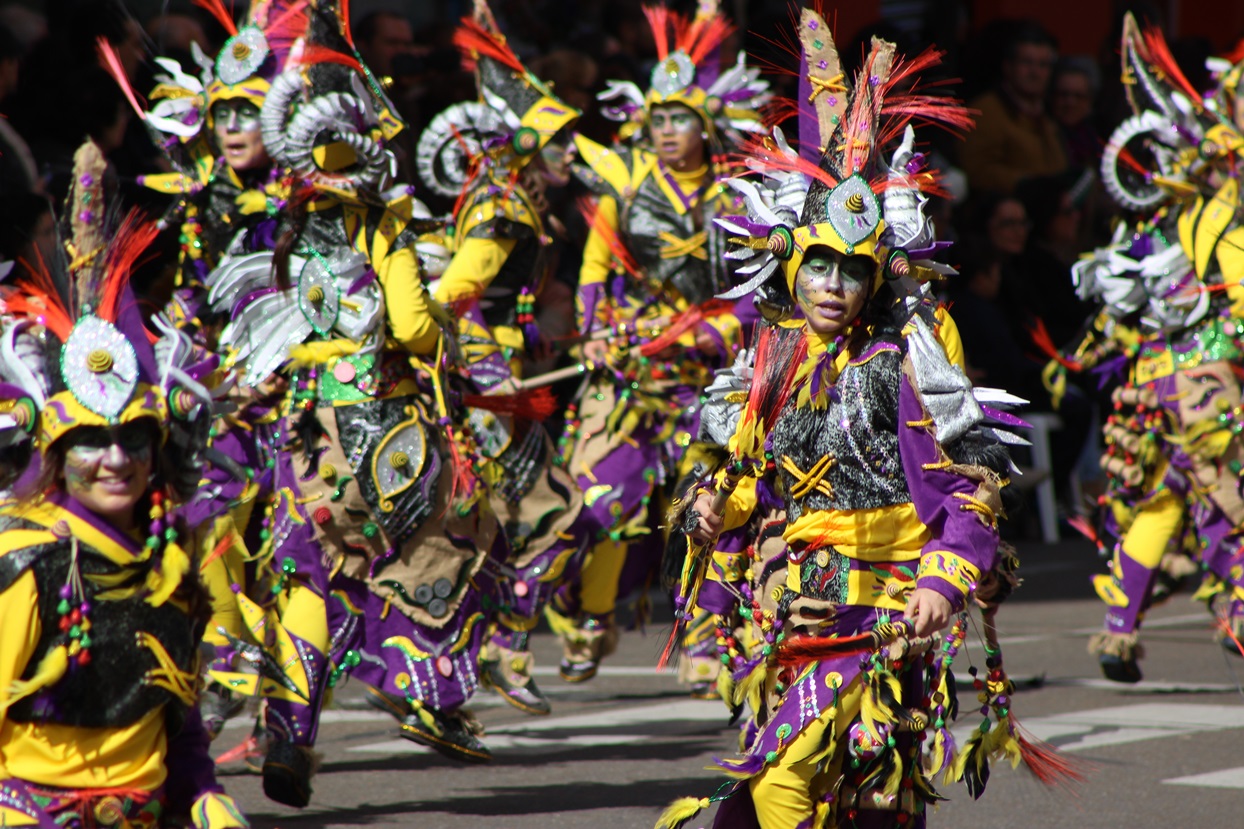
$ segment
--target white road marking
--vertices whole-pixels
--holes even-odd
[[[1064,751],[1077,751],[1228,728],[1244,728],[1244,706],[1148,703],[1078,711],[1021,720],[1023,727],[1035,737],[1052,743]],[[953,730],[960,745],[970,734],[973,726],[980,723],[974,715],[961,715],[961,725]]]
[[[490,749],[519,749],[526,753],[559,752],[570,746],[602,746],[635,744],[651,741],[651,734],[610,732],[611,729],[657,723],[694,723],[717,724],[725,728],[729,715],[720,703],[692,700],[685,700],[668,704],[623,708],[569,716],[526,720],[517,723],[490,728],[483,739]],[[424,753],[431,750],[404,739],[398,739],[353,746],[346,750],[355,752],[398,754]],[[595,729],[606,733],[569,735],[564,732],[575,729]]]
[[[1218,771],[1170,779],[1161,781],[1166,784],[1217,788],[1244,789],[1244,767],[1237,767]]]

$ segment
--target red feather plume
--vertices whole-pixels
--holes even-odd
[[[333,49],[317,44],[308,44],[299,56],[298,63],[308,65],[322,63],[331,63],[346,66],[363,75],[363,69],[358,60]]]
[[[220,0],[192,0],[193,3],[209,12],[225,29],[231,36],[235,36],[238,32],[236,24],[231,14],[223,5]]]
[[[475,60],[480,56],[485,56],[493,59],[520,74],[525,74],[526,70],[522,63],[507,45],[502,37],[484,28],[480,23],[468,17],[463,19],[453,36],[453,43],[463,55],[468,69],[473,68]]]
[[[134,209],[125,219],[110,245],[105,263],[106,275],[100,287],[100,296],[96,298],[98,317],[116,322],[119,302],[124,288],[128,283],[138,259],[147,249],[158,234],[158,229],[155,222],[143,221],[139,212]]]
[[[509,415],[518,419],[536,422],[543,422],[553,415],[559,408],[558,402],[550,387],[542,386],[533,389],[523,390],[513,394],[484,395],[468,394],[463,396],[463,404],[468,407]]]
[[[1188,81],[1172,55],[1160,29],[1150,26],[1145,29],[1142,36],[1148,55],[1148,60],[1165,76],[1167,80],[1178,88],[1195,106],[1199,106],[1201,98],[1193,85]]]
[[[597,206],[588,197],[581,197],[578,202],[579,210],[589,228],[597,233],[606,244],[614,258],[627,273],[634,277],[639,278],[640,272],[638,265],[615,229],[608,224],[599,214]]]
[[[834,188],[839,182],[833,175],[814,162],[797,155],[791,159],[779,149],[769,136],[753,136],[745,138],[736,157],[742,163],[752,160],[759,161],[767,169],[802,173],[806,176],[820,181],[828,187]]]
[[[670,12],[665,6],[644,6],[643,11],[650,25],[654,40],[658,59],[665,60],[668,56],[669,52],[668,29]]]

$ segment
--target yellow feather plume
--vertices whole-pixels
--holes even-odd
[[[35,674],[28,680],[15,680],[9,687],[6,694],[7,698],[0,703],[0,714],[4,713],[13,704],[59,681],[67,672],[69,661],[68,651],[65,646],[58,646],[47,653],[37,667]]]
[[[672,802],[661,815],[655,825],[653,829],[677,829],[684,823],[694,817],[709,806],[710,802],[708,798],[683,797]]]
[[[166,545],[158,573],[154,567],[148,574],[147,586],[150,591],[146,601],[155,608],[165,603],[179,587],[183,578],[190,570],[191,565],[190,558],[181,546],[175,542],[171,542]]]

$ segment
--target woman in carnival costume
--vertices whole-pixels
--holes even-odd
[[[344,10],[321,2],[309,6],[310,28],[298,57],[273,81],[260,116],[265,148],[294,181],[295,195],[280,216],[274,249],[231,257],[206,280],[212,309],[232,316],[219,339],[252,389],[278,380],[289,388],[277,409],[266,463],[273,477],[273,496],[264,507],[256,556],[271,563],[279,625],[268,616],[276,663],[288,666],[286,682],[264,682],[269,747],[264,764],[265,792],[280,802],[301,806],[309,802],[315,732],[326,693],[347,671],[370,686],[370,701],[399,719],[403,735],[457,759],[479,762],[491,758],[463,705],[478,686],[476,661],[485,625],[476,575],[498,539],[497,527],[471,466],[475,449],[446,392],[447,342],[442,329],[448,323],[421,283],[416,232],[426,211],[403,187],[389,187],[394,158],[383,143],[403,128],[373,77],[355,58]],[[264,617],[241,595],[244,617]]]
[[[77,153],[67,209],[65,259],[34,265],[5,297],[0,396],[6,431],[31,435],[39,459],[19,487],[22,497],[4,505],[0,541],[0,608],[6,623],[0,642],[0,823],[6,826],[154,827],[158,826],[245,827],[249,824],[217,782],[196,704],[200,683],[199,644],[210,614],[231,597],[212,595],[199,578],[199,569],[213,549],[199,528],[187,524],[177,511],[197,484],[202,445],[212,414],[212,395],[202,383],[214,375],[214,362],[194,363],[195,348],[166,320],[159,320],[159,338],[146,330],[127,282],[133,267],[157,231],[132,216],[118,227],[108,207],[105,161],[98,147],[88,142]]]
[[[435,118],[419,141],[419,169],[423,178],[443,195],[458,197],[454,217],[453,258],[435,284],[435,299],[454,310],[460,347],[475,389],[491,397],[477,402],[495,409],[471,408],[470,424],[484,461],[482,472],[511,549],[508,561],[496,563],[493,628],[483,655],[483,679],[520,711],[546,715],[551,707],[532,679],[528,632],[535,627],[554,590],[581,566],[581,559],[600,529],[590,511],[582,511],[582,495],[569,475],[555,464],[554,446],[539,421],[548,416],[552,400],[545,388],[521,392],[523,360],[540,341],[532,310],[548,272],[545,190],[568,183],[570,131],[579,115],[526,69],[505,43],[485,2],[476,3],[474,18],[464,20],[454,39],[475,67],[481,100],[456,104]]]
[[[754,714],[741,739],[743,756],[718,762],[733,781],[712,798],[679,800],[663,814],[657,826],[676,827],[718,799],[717,826],[922,826],[937,774],[966,779],[974,796],[985,786],[989,757],[1004,752],[1018,762],[1020,743],[1009,714],[1009,689],[988,612],[985,625],[988,674],[976,680],[985,719],[956,757],[949,727],[956,710],[949,667],[966,636],[969,603],[986,601],[984,585],[999,563],[998,521],[1009,462],[1004,444],[1018,439],[988,424],[1020,425],[1023,421],[982,404],[1021,402],[993,390],[973,389],[934,331],[941,324],[923,284],[949,270],[925,258],[936,250],[920,192],[934,183],[914,149],[913,118],[962,129],[971,124],[964,110],[949,99],[899,92],[938,57],[933,51],[907,62],[876,38],[855,79],[845,81],[827,24],[815,10],[801,12],[798,36],[804,53],[800,99],[801,154],[790,149],[778,133],[747,148],[767,185],[744,184],[750,215],[719,221],[733,232],[754,289],[783,290],[802,316],[768,326],[759,336],[744,400],[734,396],[738,411],[730,466],[687,500],[691,541],[702,545],[758,516],[766,519],[753,546],[742,553],[695,549],[687,561],[678,610],[697,604],[726,618],[737,609],[759,636],[758,648],[745,654],[728,625],[716,640]],[[888,168],[880,158],[884,145],[902,137]],[[784,523],[771,524],[775,508],[784,512]],[[772,553],[779,537],[785,554]]]
[[[1230,72],[1218,97],[1203,100],[1179,71],[1157,30],[1142,32],[1130,16],[1125,21],[1121,55],[1134,115],[1117,127],[1103,155],[1102,172],[1107,189],[1131,218],[1118,224],[1113,241],[1072,267],[1079,296],[1102,305],[1082,341],[1065,356],[1053,351],[1046,381],[1056,394],[1067,371],[1091,370],[1121,378],[1103,434],[1107,449],[1101,463],[1110,480],[1094,537],[1111,560],[1110,572],[1093,578],[1096,591],[1108,607],[1104,630],[1089,642],[1107,678],[1125,683],[1141,680],[1139,630],[1165,555],[1191,548],[1209,575],[1199,594],[1217,613],[1223,646],[1236,653],[1244,626],[1244,502],[1237,487],[1244,458],[1242,391],[1238,377],[1244,352],[1244,296],[1239,283],[1244,264],[1237,170],[1244,143],[1236,123]]]
[[[560,590],[549,618],[563,638],[562,678],[574,682],[594,677],[600,660],[616,645],[614,610],[618,596],[646,583],[663,545],[657,517],[664,489],[696,433],[700,395],[716,367],[725,367],[742,344],[752,317],[750,302],[742,303],[743,321],[732,302],[713,299],[731,285],[723,232],[713,224],[714,217],[739,213],[739,200],[724,182],[733,172],[725,158],[744,132],[763,130],[757,111],[768,99],[767,85],[739,54],[738,63],[722,71],[717,51],[733,29],[711,0],[705,0],[692,21],[662,7],[646,7],[659,57],[646,95],[633,84],[614,82],[600,97],[608,103],[605,114],[625,122],[619,137],[635,141],[637,146],[605,148],[579,135],[575,141],[582,164],[575,171],[599,198],[591,217],[578,294],[580,331],[592,340],[583,348],[590,368],[600,368],[570,413],[563,442],[567,468],[583,489],[585,508],[604,529],[576,583]],[[706,615],[691,631],[682,676],[710,689],[717,665],[711,653],[711,625]]]
[[[252,3],[239,24],[219,2],[202,3],[231,35],[213,61],[206,58],[193,43],[192,53],[201,73],[196,78],[169,58],[154,59],[163,72],[149,96],[150,110],[140,108],[116,59],[109,57],[107,63],[176,172],[145,176],[142,183],[155,190],[179,196],[163,223],[180,220],[180,251],[176,287],[166,313],[201,346],[211,349],[226,317],[207,308],[206,276],[229,255],[273,249],[277,217],[290,195],[288,172],[274,164],[264,145],[258,117],[273,79],[284,69],[292,50],[300,49],[308,24],[304,3],[285,0]],[[238,408],[213,427],[210,453],[216,460],[192,501],[184,507],[185,516],[194,524],[214,522],[214,534],[223,552],[214,557],[206,575],[212,584],[256,597],[271,596],[267,562],[254,562],[245,545],[259,546],[258,526],[247,532],[257,507],[275,497],[269,447],[280,437],[274,425],[281,395],[272,389],[238,390]],[[202,696],[201,708],[205,726],[214,739],[228,718],[241,712],[247,698],[243,691],[257,682],[253,675],[244,685],[210,681]],[[211,667],[226,677],[242,666],[241,642],[258,645],[240,613],[231,615],[224,630],[209,629],[205,637],[217,653]]]

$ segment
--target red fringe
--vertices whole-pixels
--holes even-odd
[[[733,303],[721,300],[711,300],[701,305],[694,305],[677,315],[662,334],[639,347],[642,356],[651,357],[676,343],[683,334],[697,326],[707,318],[727,313],[733,309]]]
[[[36,322],[42,317],[42,324],[63,342],[67,341],[74,325],[55,293],[45,292],[29,282],[22,281],[15,284],[17,291],[4,297],[8,313]]]
[[[669,665],[677,643],[680,642],[683,624],[681,619],[676,618],[668,638],[656,665],[656,670],[659,671],[665,670]],[[688,555],[694,554],[692,550],[688,550]]]
[[[705,19],[697,18],[698,26],[693,24],[691,34],[687,39],[687,51],[693,63],[698,66],[703,59],[712,51],[719,49],[724,40],[735,31],[735,26],[723,17],[719,15]]]
[[[1090,521],[1083,516],[1079,515],[1069,515],[1066,520],[1069,525],[1095,544],[1099,544],[1099,538],[1095,528]]]
[[[220,0],[192,0],[193,4],[202,8],[212,14],[231,36],[235,36],[238,32],[236,24],[230,12],[226,10]]]
[[[585,196],[578,199],[578,207],[581,213],[590,229],[596,231],[606,243],[618,264],[629,274],[638,279],[641,274],[638,265],[614,228],[609,226],[599,215],[597,206],[591,199]]]
[[[784,667],[798,666],[832,657],[838,657],[872,650],[876,644],[871,632],[848,637],[833,638],[806,636],[795,636],[785,639],[778,650],[777,664]]]
[[[559,409],[558,401],[550,388],[545,386],[518,392],[514,394],[483,395],[469,394],[463,396],[463,402],[465,406],[509,415],[518,419],[541,423],[546,420]]]
[[[1044,785],[1073,789],[1072,784],[1084,781],[1087,765],[1070,757],[1053,746],[1034,737],[1023,729],[1012,713],[1011,721],[1015,736],[1019,744],[1022,761],[1029,771]]]
[[[807,339],[801,336],[793,353],[787,354],[778,351],[777,346],[780,342],[774,328],[768,326],[762,333],[756,348],[753,379],[746,403],[746,413],[756,422],[771,423],[782,410],[793,391],[794,377],[807,354]]]
[[[463,55],[465,68],[472,69],[479,56],[485,56],[494,59],[516,72],[523,74],[527,72],[519,59],[509,48],[500,36],[484,28],[481,24],[470,18],[463,18],[458,29],[454,32],[453,43]]]
[[[1056,361],[1064,367],[1072,371],[1079,372],[1083,370],[1082,364],[1063,355],[1053,341],[1043,321],[1039,318],[1035,318],[1034,324],[1028,327],[1033,343],[1045,356]]]

